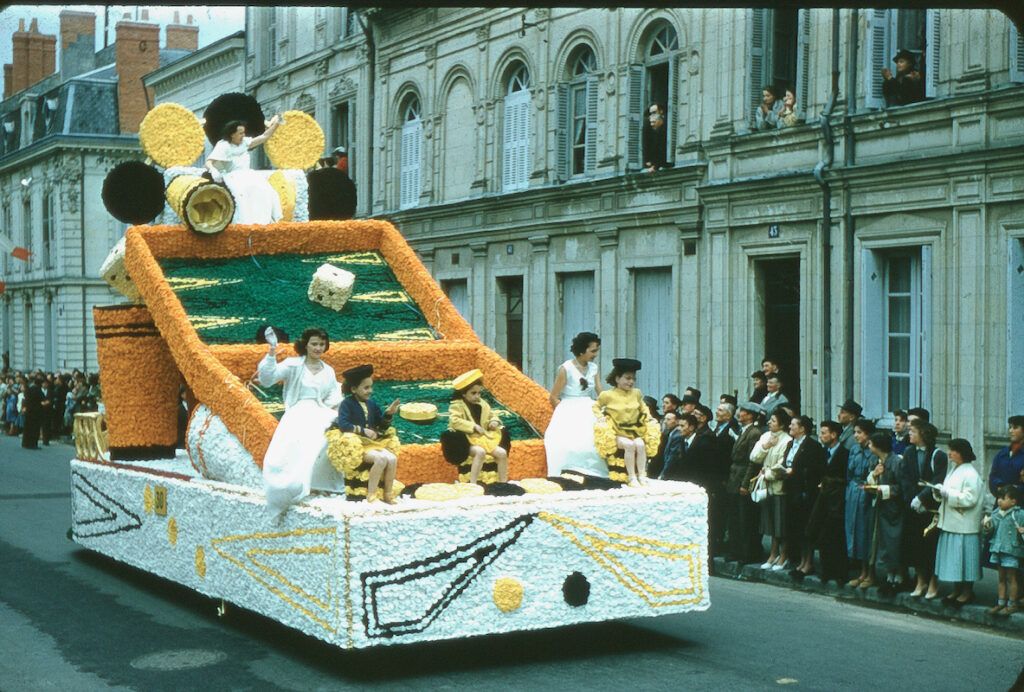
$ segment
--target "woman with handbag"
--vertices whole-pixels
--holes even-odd
[[[879,461],[868,475],[864,490],[873,497],[872,539],[869,560],[872,575],[879,584],[880,594],[890,596],[894,593],[894,581],[899,577],[904,526],[904,496],[908,484],[904,482],[903,458],[892,452],[892,437],[888,432],[879,431],[872,434],[869,440],[869,449]]]
[[[918,486],[910,497],[906,512],[904,538],[904,557],[906,564],[914,569],[916,577],[916,587],[910,595],[932,600],[938,597],[938,585],[935,573],[935,558],[939,534],[937,523],[933,521],[937,516],[939,503],[934,499],[930,488]],[[929,422],[916,418],[910,422],[909,433],[910,445],[904,454],[905,464],[916,466],[918,481],[935,484],[942,483],[946,475],[948,460],[945,452],[936,448],[937,428]]]
[[[785,559],[785,527],[784,478],[783,465],[787,446],[792,439],[786,431],[791,420],[789,415],[779,407],[771,415],[768,420],[768,429],[755,444],[750,456],[751,462],[763,466],[752,491],[752,498],[757,489],[758,478],[767,488],[767,497],[760,503],[761,509],[761,533],[772,540],[768,558],[761,568],[776,571],[788,569],[788,564]]]
[[[952,593],[943,599],[944,604],[957,608],[974,601],[973,582],[980,579],[981,540],[980,535],[983,507],[982,500],[984,485],[979,473],[972,463],[976,457],[970,444],[966,439],[956,438],[949,442],[949,459],[951,467],[943,483],[933,490],[933,498],[940,502],[938,527],[940,531],[936,559],[936,571],[939,581],[955,583]]]
[[[845,495],[844,516],[848,559],[862,561],[859,576],[846,583],[852,588],[867,588],[873,585],[873,580],[869,576],[869,554],[871,543],[871,529],[873,521],[870,499],[864,489],[864,485],[870,472],[876,465],[878,459],[869,451],[868,442],[871,434],[875,433],[875,427],[872,421],[862,418],[855,421],[853,434],[855,442],[849,454],[846,478],[847,482]]]

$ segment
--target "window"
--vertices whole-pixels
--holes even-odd
[[[1010,80],[1013,82],[1024,82],[1024,34],[1020,33],[1014,24],[1008,21],[1010,27],[1009,36],[1010,72]]]
[[[584,331],[597,332],[596,320],[594,271],[559,274],[558,278],[559,300],[562,322],[562,333],[560,353],[568,349],[572,338],[577,334]]]
[[[559,85],[559,104],[557,140],[559,163],[559,174],[562,179],[596,170],[597,86],[596,61],[592,48],[584,45],[574,51],[569,62],[568,72],[569,82]]]
[[[266,59],[267,69],[271,69],[277,65],[279,60],[278,30],[277,8],[272,8],[267,11],[267,21],[265,37],[266,43]]]
[[[23,316],[24,321],[23,330],[24,368],[27,370],[34,367],[34,318],[31,302],[25,301]]]
[[[764,87],[770,85],[776,87],[780,100],[786,89],[792,89],[796,98],[796,109],[802,120],[809,106],[810,11],[793,8],[750,9],[748,24],[751,44],[748,56],[749,100],[750,120],[762,101]]]
[[[45,344],[44,363],[46,370],[51,371],[56,370],[58,342],[57,337],[56,323],[57,319],[56,309],[57,307],[56,302],[51,295],[47,300],[45,307],[46,311],[44,317]]]
[[[18,264],[20,270],[27,271],[31,268],[31,264],[33,260],[32,251],[32,211],[31,198],[27,197],[23,200],[22,219],[22,239],[21,246],[25,248],[29,251],[29,258],[25,261],[24,265]]]
[[[14,234],[11,225],[11,209],[10,205],[5,203],[2,208],[2,216],[0,216],[0,222],[2,222],[2,228],[0,228],[0,234],[4,235],[13,241]],[[10,253],[3,253],[2,261],[0,267],[5,275],[9,273],[10,269]]]
[[[642,63],[629,66],[629,103],[628,146],[629,156],[628,167],[635,170],[642,167],[643,159],[642,139],[644,130],[648,127],[648,107],[656,102],[665,110],[666,146],[666,158],[670,164],[674,159],[676,131],[679,120],[676,111],[678,107],[678,81],[682,76],[679,66],[679,45],[677,32],[667,21],[655,21],[647,30],[646,36],[642,41],[643,50]]]
[[[354,178],[354,157],[352,151],[355,139],[354,124],[351,115],[353,104],[350,100],[335,105],[332,109],[331,122],[331,141],[327,146],[329,152],[340,146],[344,147],[349,154],[348,173],[350,178]]]
[[[528,186],[530,167],[529,149],[531,138],[532,120],[529,71],[523,63],[517,63],[512,69],[508,80],[504,105],[502,179],[502,191],[509,192],[524,189]]]
[[[928,372],[929,356],[927,339],[931,322],[930,307],[930,246],[886,250],[865,250],[863,255],[864,295],[862,322],[862,392],[865,415],[872,417],[888,416],[892,410],[917,406],[930,407]]]
[[[420,165],[422,141],[422,122],[420,116],[420,101],[414,96],[409,96],[402,111],[402,122],[400,156],[400,196],[399,205],[401,209],[415,207],[419,202],[421,186],[421,170]]]
[[[470,316],[470,306],[468,292],[468,279],[450,279],[441,281],[441,288],[461,315],[468,321]]]
[[[894,55],[901,50],[908,50],[916,58],[916,69],[923,74],[925,81],[925,98],[935,97],[939,75],[940,37],[940,10],[894,9],[869,9],[868,14],[867,52],[868,68],[865,72],[865,107],[870,108],[882,108],[886,106],[882,88],[883,80],[880,72],[885,68],[895,73]]]
[[[522,275],[498,278],[498,312],[497,329],[498,343],[506,359],[518,369],[523,370],[523,287],[524,283]]]
[[[42,232],[44,264],[46,269],[52,269],[54,265],[53,257],[56,220],[53,216],[53,194],[48,192],[44,195],[42,212],[43,214]]]

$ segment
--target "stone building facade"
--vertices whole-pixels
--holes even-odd
[[[722,392],[749,390],[749,374],[767,352],[781,361],[792,391],[813,418],[831,417],[848,395],[862,401],[867,415],[885,420],[895,408],[926,405],[944,435],[964,436],[988,452],[1005,441],[1006,415],[1024,411],[1024,145],[1024,41],[1004,14],[988,10],[648,9],[426,9],[362,11],[366,32],[336,36],[341,17],[326,10],[250,9],[247,84],[266,105],[302,108],[331,124],[339,103],[358,120],[350,135],[363,214],[389,217],[398,225],[485,341],[545,385],[551,381],[572,334],[587,327],[603,335],[603,370],[616,355],[642,358],[641,388],[656,395],[695,384],[713,401]],[[926,101],[885,108],[881,73],[899,48],[916,55],[925,83]],[[804,122],[794,127],[754,133],[751,118],[765,83],[792,84]],[[653,100],[667,104],[670,171],[639,173],[643,111]],[[316,28],[314,45],[303,41],[309,21]]]
[[[146,22],[119,21],[114,43],[98,52],[94,49],[96,17],[88,12],[63,11],[60,17],[60,60],[57,72],[56,37],[40,35],[35,24],[14,34],[13,64],[5,67],[5,96],[0,108],[0,232],[32,254],[27,262],[6,255],[0,263],[0,279],[5,286],[0,298],[0,352],[7,354],[12,368],[58,370],[83,368],[94,371],[97,365],[91,307],[123,301],[99,276],[99,269],[110,248],[123,234],[126,226],[108,215],[101,198],[102,183],[109,170],[122,160],[142,158],[137,135],[138,125],[152,101],[140,82],[143,75],[187,55],[196,48],[199,28],[191,23],[167,27],[170,47],[160,48],[160,26]]]

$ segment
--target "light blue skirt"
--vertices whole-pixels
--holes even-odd
[[[938,580],[946,582],[971,582],[978,581],[981,577],[981,543],[979,534],[963,534],[941,531],[938,543],[936,557],[936,573]]]

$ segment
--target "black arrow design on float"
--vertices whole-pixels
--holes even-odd
[[[77,520],[78,512],[75,512],[75,520],[72,528],[73,538],[91,538],[134,530],[142,526],[141,518],[122,504],[102,491],[78,472],[72,472],[72,487],[76,492],[73,497],[77,505],[80,498],[83,498],[103,513],[99,516],[81,520]],[[80,531],[81,527],[88,527],[87,532]]]

